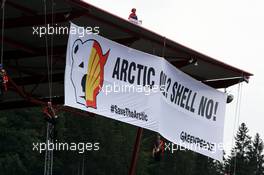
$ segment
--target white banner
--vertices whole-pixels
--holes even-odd
[[[222,160],[223,154],[222,146],[223,136],[226,97],[225,93],[216,90],[196,80],[177,69],[163,58],[145,53],[119,44],[98,35],[88,34],[84,36],[76,34],[70,34],[67,49],[67,58],[65,76],[65,105],[87,111],[157,132],[170,141],[194,151],[218,160]],[[73,24],[70,27],[78,27]]]

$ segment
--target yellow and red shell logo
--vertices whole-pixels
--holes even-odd
[[[109,48],[104,54],[101,46],[98,41],[94,40],[88,40],[83,42],[79,39],[74,42],[72,50],[72,65],[71,78],[75,91],[76,102],[83,105],[87,107],[97,108],[97,103],[96,98],[100,91],[103,86],[104,78],[104,67],[108,58],[110,52]]]
[[[96,108],[96,97],[99,92],[100,88],[103,86],[104,74],[104,67],[109,54],[109,49],[108,51],[104,56],[101,49],[101,48],[98,42],[95,41],[93,45],[89,60],[87,72],[86,82],[85,89],[86,89],[85,94],[86,106]]]

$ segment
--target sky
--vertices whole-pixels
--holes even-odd
[[[262,108],[264,96],[264,78],[260,78],[264,73],[264,39],[264,0],[213,0],[157,0],[153,1],[131,0],[86,0],[87,2],[112,13],[126,20],[132,7],[137,9],[138,18],[143,21],[143,27],[151,30],[186,46],[212,57],[231,65],[254,74],[250,79],[249,83],[242,83],[242,89],[241,108],[239,117],[239,123],[245,122],[250,131],[249,133],[252,137],[258,132],[263,140],[264,138],[264,113]],[[224,133],[224,146],[227,154],[232,146],[232,138],[234,127],[237,131],[238,124],[235,124],[235,115],[238,85],[227,88],[227,91],[235,96],[234,102],[227,104]]]

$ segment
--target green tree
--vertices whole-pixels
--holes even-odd
[[[264,147],[262,139],[261,139],[259,134],[257,133],[254,138],[254,140],[251,147],[249,154],[249,163],[251,170],[252,175],[263,175],[264,173],[264,158],[263,151]]]
[[[99,116],[83,117],[78,116],[68,113],[58,113],[59,117],[57,128],[58,133],[56,138],[57,142],[77,143],[100,142],[100,149],[97,151],[87,151],[82,154],[77,151],[54,151],[54,157],[53,174],[60,175],[66,175],[81,174],[82,171],[85,174],[96,174],[100,175],[109,174],[128,174],[137,127]],[[144,130],[140,147],[139,157],[136,174],[141,175],[158,174],[191,175],[224,175],[223,167],[228,170],[230,165],[234,171],[234,163],[236,160],[236,175],[263,175],[263,142],[260,138],[259,134],[256,135],[253,142],[248,134],[248,130],[245,124],[241,124],[236,136],[236,144],[232,151],[233,153],[224,164],[189,150],[181,151],[183,150],[166,150],[161,161],[155,161],[152,156],[153,145],[156,138],[156,133],[149,130]],[[45,153],[40,153],[32,150],[32,143],[45,142],[46,132],[46,123],[40,108],[29,108],[16,110],[0,112],[0,174],[6,175],[21,174],[34,175],[43,174]],[[164,138],[162,138],[167,144],[171,143]],[[176,145],[170,145],[176,148]],[[231,174],[235,174],[232,170]]]
[[[229,157],[227,165],[227,169],[230,169],[230,174],[235,175],[248,175],[250,174],[249,161],[249,152],[251,148],[251,138],[248,134],[249,131],[245,123],[242,123],[239,128],[235,138],[235,146],[232,150],[231,152],[231,156]]]
[[[220,162],[216,160],[214,160],[208,157],[198,154],[196,154],[195,169],[193,173],[191,174],[196,175],[202,174],[205,175],[222,175],[223,173],[223,164]]]

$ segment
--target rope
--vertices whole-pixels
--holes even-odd
[[[235,119],[233,129],[232,146],[233,147],[235,146],[235,142],[234,140],[235,134],[235,130],[238,128],[240,120],[241,103],[242,95],[242,83],[239,83],[238,85],[237,96],[239,97],[237,97],[235,113]],[[235,147],[235,151],[234,168],[234,172],[233,174],[235,175],[236,174],[237,160],[237,154],[236,156],[237,151]],[[229,172],[231,171],[231,167],[232,161],[229,166]]]
[[[50,164],[49,165],[50,175],[54,174],[53,173],[53,149],[51,150],[49,150],[50,156],[49,155],[50,161],[49,162]],[[50,139],[50,143],[53,143],[54,126],[53,125],[49,123],[50,127],[49,129],[50,131],[50,136],[49,134]]]
[[[53,69],[53,50],[54,38],[52,34],[51,36],[51,48],[50,53],[51,51],[50,56],[50,83],[49,81],[50,86],[49,84],[50,90],[50,103],[52,99],[52,87],[53,79],[52,81]],[[54,14],[53,16],[54,12],[54,7],[55,3],[54,5],[54,0],[51,0],[52,5],[51,6],[51,15],[52,13],[51,22],[51,26],[53,26],[54,22]]]
[[[47,147],[49,139],[49,123],[47,123],[47,128],[46,143],[45,159],[44,168],[44,175],[48,175],[49,173],[49,153]],[[47,19],[46,15],[47,11],[46,6],[46,0],[43,0],[44,12],[45,16],[44,14],[44,22],[46,26],[47,24]],[[48,42],[47,35],[45,35],[45,44],[46,54],[48,58],[48,46],[47,48]],[[49,64],[48,59],[47,57],[48,77],[48,82],[49,80]]]
[[[3,0],[2,3],[1,7],[2,9],[2,25],[1,32],[2,30],[1,35],[1,64],[3,68],[3,59],[4,45],[4,31],[5,17],[5,4],[6,0]]]
[[[165,53],[166,43],[166,38],[165,36],[163,40],[163,44],[162,57],[164,58],[165,57]]]
[[[49,92],[49,96],[51,102],[51,85],[50,81],[51,83],[50,76],[50,65],[49,54],[48,41],[48,37],[46,33],[45,38],[45,42],[46,56],[47,72],[48,76],[48,80]],[[47,26],[47,9],[46,0],[43,0],[44,6],[44,21],[46,28]]]
[[[44,175],[52,175],[53,171],[53,149],[49,150],[48,147],[49,142],[51,144],[52,144],[54,140],[53,141],[54,128],[53,124],[52,124],[48,122],[47,122],[46,139],[46,145],[45,158],[44,171]]]
[[[48,150],[48,142],[51,143],[53,143],[53,136],[54,127],[52,123],[47,122],[47,126],[46,145],[45,160],[44,175],[52,175],[53,171],[53,148],[52,150]],[[46,33],[45,38],[46,57],[48,79],[49,93],[49,97],[50,103],[52,100],[52,71],[53,49],[53,35],[51,38],[51,46],[50,57],[49,54],[48,41],[48,37]],[[44,12],[44,18],[45,26],[48,27],[47,24],[47,4],[46,0],[43,0]],[[52,4],[51,11],[52,14],[51,25],[53,25],[53,7],[54,3],[53,0],[52,0]]]
[[[49,87],[50,103],[52,100],[52,85],[53,79],[52,81],[53,69],[53,35],[51,35],[51,43],[50,64],[50,72]],[[54,5],[55,5],[53,0],[51,0],[51,12],[52,16],[51,19],[51,23],[52,27],[54,23],[54,17],[53,12],[54,14]],[[51,150],[50,153],[50,160],[51,158],[50,166],[51,172],[50,170],[50,175],[54,174],[53,173],[53,150]],[[56,126],[52,125],[51,124],[53,135],[54,133],[54,127]],[[53,143],[53,138],[51,138],[51,142]],[[54,113],[53,115],[55,115]]]
[[[46,175],[47,169],[47,159],[48,155],[47,157],[48,152],[46,148],[45,154],[45,158],[44,171],[44,175]],[[46,146],[48,143],[48,137],[49,133],[48,129],[49,127],[49,123],[47,123],[47,126],[46,129],[47,127],[46,132]]]
[[[51,150],[49,150],[50,155],[50,159],[49,163],[51,163],[49,165],[50,175],[52,175],[53,171],[53,149]],[[49,135],[50,139],[50,143],[53,143],[53,138],[54,134],[53,136],[54,131],[54,127],[53,124],[50,124],[50,129],[49,130],[53,132],[50,132],[50,137]]]
[[[237,125],[239,125],[240,119],[241,108],[242,94],[242,83],[239,83],[239,87],[240,85],[239,89],[239,93],[238,106],[236,110],[237,118],[238,118]],[[234,169],[234,175],[236,175],[237,160],[237,156],[235,156]]]

